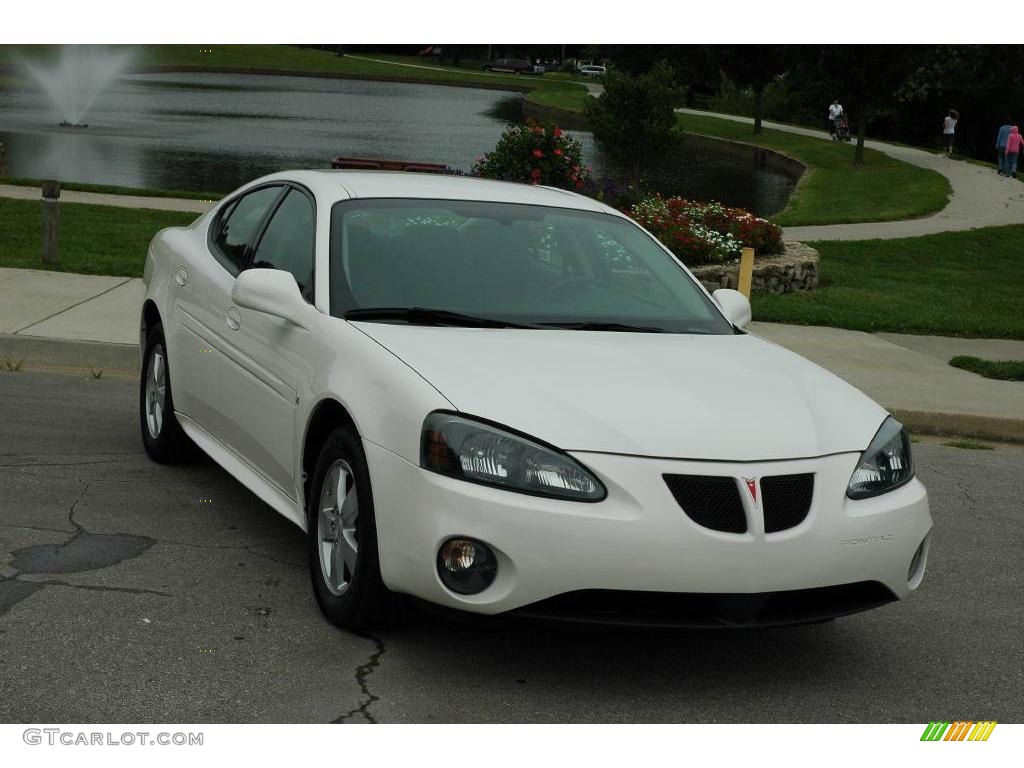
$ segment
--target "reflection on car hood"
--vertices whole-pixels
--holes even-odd
[[[781,347],[752,335],[710,336],[576,331],[457,328],[359,322],[357,326],[417,371],[462,412],[496,421],[568,450],[698,459],[741,461],[809,457],[865,449],[885,417],[885,410],[841,379]]]

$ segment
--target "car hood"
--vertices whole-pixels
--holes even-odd
[[[838,377],[775,344],[749,334],[727,336],[543,330],[455,328],[360,322],[353,324],[407,364],[430,383],[461,412],[498,422],[567,450],[728,461],[749,461],[808,457],[865,450],[886,415],[884,409]]]

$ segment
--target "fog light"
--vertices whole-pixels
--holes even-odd
[[[497,561],[493,552],[488,546],[477,540],[459,537],[449,539],[442,544],[437,554],[437,568],[439,576],[447,588],[459,594],[475,594],[484,590],[494,581],[497,570]]]

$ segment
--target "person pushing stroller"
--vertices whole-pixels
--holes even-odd
[[[844,111],[842,106],[836,97],[828,108],[828,115],[830,131],[830,135],[834,141],[838,139],[840,124],[845,121]]]

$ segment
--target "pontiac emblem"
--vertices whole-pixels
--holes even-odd
[[[742,478],[746,484],[752,500],[755,505],[757,504],[757,478]]]

